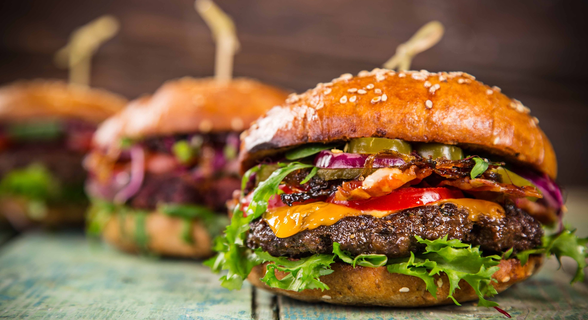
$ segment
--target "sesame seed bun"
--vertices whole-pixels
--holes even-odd
[[[287,95],[284,91],[261,83],[254,80],[242,78],[225,83],[219,82],[211,78],[197,79],[187,77],[166,82],[151,96],[146,96],[131,102],[127,108],[108,120],[100,127],[95,136],[95,143],[99,146],[106,148],[117,148],[120,138],[130,138],[134,139],[146,137],[198,132],[205,133],[213,132],[242,131],[252,122],[272,107],[283,103]]]
[[[264,158],[305,143],[338,141],[364,137],[380,137],[400,139],[411,142],[432,142],[462,146],[468,149],[485,151],[505,157],[509,161],[530,166],[556,179],[557,173],[557,163],[553,147],[544,133],[538,126],[538,120],[529,114],[529,110],[517,100],[510,99],[497,88],[484,85],[472,76],[462,72],[436,73],[410,71],[398,72],[376,68],[372,73],[364,71],[354,78],[351,74],[344,75],[330,83],[322,84],[300,95],[291,95],[282,106],[273,108],[257,121],[243,134],[240,158],[243,172]]]
[[[75,85],[71,85],[59,80],[40,80],[20,81],[0,88],[0,121],[24,121],[35,118],[74,118],[96,124],[101,122],[123,108],[127,102],[126,98],[104,90]]]
[[[141,248],[135,239],[137,232],[136,214],[114,215],[109,219],[104,228],[102,234],[102,238],[107,242],[124,251],[132,253],[137,253],[143,250],[164,256],[182,257],[189,258],[206,258],[212,256],[212,239],[210,234],[204,225],[198,220],[194,220],[189,233],[194,241],[191,244],[181,239],[183,228],[183,219],[168,216],[158,212],[147,213],[145,220],[145,232],[148,240],[145,247]]]
[[[322,291],[318,289],[306,290],[299,292],[270,288],[259,280],[265,275],[266,264],[255,266],[247,279],[255,286],[279,294],[285,295],[295,299],[311,302],[324,302],[343,305],[402,307],[419,307],[449,304],[453,304],[452,300],[447,297],[449,290],[449,281],[445,273],[440,276],[435,276],[437,287],[437,300],[427,291],[424,281],[417,277],[400,274],[393,274],[388,272],[385,267],[371,268],[359,266],[355,268],[348,264],[342,263],[335,263],[331,265],[334,272],[328,275],[320,277],[320,280],[328,286],[329,290]],[[505,290],[514,284],[525,280],[538,271],[543,261],[543,256],[531,256],[523,267],[517,259],[502,260],[499,265],[499,269],[492,277],[498,281],[491,283],[499,293]],[[460,302],[464,302],[478,299],[472,287],[462,279],[459,284],[460,289],[455,290],[453,297]],[[286,275],[276,270],[276,276],[280,279]]]

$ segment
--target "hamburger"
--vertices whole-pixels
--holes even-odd
[[[184,78],[167,82],[151,96],[146,96],[131,102],[128,107],[104,122],[95,135],[94,148],[85,161],[85,166],[89,173],[86,189],[93,201],[89,212],[88,233],[100,236],[107,242],[129,252],[148,252],[166,256],[199,258],[211,256],[212,238],[227,225],[225,203],[240,186],[237,158],[239,147],[239,134],[253,121],[273,106],[283,103],[286,95],[283,91],[250,79],[239,79],[223,82],[210,78],[204,79]]]
[[[414,307],[459,303],[477,299],[480,306],[498,306],[488,298],[533,275],[540,267],[545,255],[570,256],[579,263],[574,282],[583,280],[587,239],[578,239],[573,232],[564,228],[547,237],[541,226],[558,226],[564,208],[561,190],[556,183],[557,163],[552,145],[525,106],[501,93],[499,88],[486,86],[470,75],[460,72],[395,71],[376,69],[370,72],[362,71],[356,77],[347,74],[299,95],[291,95],[283,105],[270,110],[243,133],[239,159],[243,176],[241,194],[236,195],[231,223],[214,245],[218,255],[205,263],[215,271],[227,270],[220,280],[228,289],[239,289],[246,278],[256,287],[304,301],[351,305]]]
[[[57,80],[35,80],[18,82],[0,87],[0,214],[16,228],[21,229],[37,224],[53,227],[82,223],[88,202],[83,190],[85,173],[81,165],[84,155],[89,151],[92,136],[98,124],[122,108],[126,103],[126,99],[118,95],[102,90],[67,84]]]

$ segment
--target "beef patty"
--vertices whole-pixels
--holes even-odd
[[[503,252],[513,247],[516,252],[540,246],[543,233],[540,223],[528,214],[511,204],[505,205],[505,217],[501,219],[493,219],[483,216],[477,221],[473,221],[468,218],[468,212],[450,203],[407,209],[383,218],[376,218],[368,215],[347,217],[330,226],[321,226],[312,230],[306,230],[288,238],[278,238],[262,218],[251,223],[246,245],[251,249],[260,248],[274,256],[284,256],[296,258],[317,254],[331,254],[334,242],[340,243],[342,249],[354,255],[365,254],[384,254],[390,258],[408,257],[411,252],[422,252],[425,246],[417,242],[415,235],[431,241],[447,235],[449,239],[458,239],[465,243],[479,245],[485,253]]]

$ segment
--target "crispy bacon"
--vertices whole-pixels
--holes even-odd
[[[362,181],[356,181],[344,182],[335,194],[335,199],[339,201],[345,201],[367,199],[373,197],[377,197],[385,195],[416,179],[421,180],[432,174],[432,168],[419,168],[414,165],[405,170],[397,168],[386,168],[380,169],[368,176]]]
[[[541,193],[535,188],[528,186],[520,187],[515,185],[499,183],[494,181],[478,178],[474,179],[464,178],[453,180],[444,180],[440,182],[438,186],[451,186],[465,191],[478,192],[488,191],[492,192],[496,192],[508,195],[515,198],[531,197],[542,198]]]

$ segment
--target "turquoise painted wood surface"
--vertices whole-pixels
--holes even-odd
[[[246,319],[251,317],[251,289],[247,284],[242,291],[229,291],[219,286],[216,275],[211,274],[208,268],[192,261],[159,260],[152,258],[128,256],[107,247],[85,240],[82,233],[74,234],[29,233],[11,241],[0,249],[0,318],[47,319]]]

